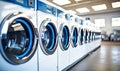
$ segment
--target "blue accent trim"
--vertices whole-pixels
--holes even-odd
[[[57,16],[61,18],[59,15],[59,14],[64,13],[62,10],[57,9]],[[65,18],[67,21],[70,20],[70,15],[68,14],[63,15],[65,16]]]
[[[74,17],[72,16],[74,15],[70,15],[70,18]]]
[[[75,22],[79,22],[79,19],[77,18],[75,18]]]
[[[25,57],[30,51],[32,48],[32,44],[33,40],[32,42],[33,36],[33,32],[28,22],[27,22],[23,19],[21,18],[19,18],[14,21],[18,22],[22,22],[22,25],[23,23],[26,27],[29,33],[29,37],[30,35],[29,40],[29,46],[28,46],[26,51],[22,54],[15,57],[21,58]]]
[[[52,25],[50,24],[52,23],[48,23],[47,26],[48,27],[50,28],[52,32],[51,31],[52,35],[49,36],[52,36],[52,43],[48,49],[48,50],[52,50],[54,47],[55,42],[54,38],[57,38],[55,36],[55,32]]]
[[[83,20],[81,18],[79,21],[80,26],[81,25],[83,25]]]
[[[9,2],[20,5],[27,8],[32,8],[30,7],[35,8],[35,0],[33,0],[34,2],[33,1],[33,6],[29,6],[29,2],[28,4],[29,1],[27,0],[23,0],[23,3],[20,2],[16,0],[2,0],[5,1]]]
[[[65,37],[64,48],[66,48],[69,41],[69,32],[68,34],[69,31],[67,27],[65,26],[63,29],[63,31],[65,36],[64,39]]]
[[[58,9],[57,10],[57,16],[62,13],[64,12]]]
[[[67,14],[65,14],[65,19],[68,20],[70,19],[70,16]]]
[[[50,14],[54,16],[57,16],[57,8],[51,6],[40,1],[38,1],[37,10],[41,11],[45,13]]]

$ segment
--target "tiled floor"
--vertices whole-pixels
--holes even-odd
[[[85,59],[73,67],[69,70],[67,71],[120,71],[120,43],[119,42],[115,43],[111,42],[102,42],[102,44],[101,48],[100,48]]]

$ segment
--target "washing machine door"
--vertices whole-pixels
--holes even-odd
[[[93,37],[92,35],[93,42],[95,39],[95,32],[93,32]]]
[[[92,42],[92,35],[93,35],[91,30],[90,42],[91,40]]]
[[[7,16],[6,16],[0,25],[0,47],[1,45],[0,49],[3,56],[7,61],[13,64],[21,64],[26,62],[30,60],[33,56],[35,52],[36,48],[37,41],[36,38],[36,34],[35,29],[32,22],[31,22],[30,18],[29,18],[22,13],[18,12],[19,13],[14,13]]]
[[[92,30],[91,34],[91,38],[92,42],[94,40],[93,36],[94,38],[94,32]]]
[[[78,31],[76,27],[72,27],[72,28],[71,32],[72,30],[71,37],[71,45],[74,47],[78,46],[77,45],[78,39]]]
[[[55,24],[57,23],[52,22],[51,19],[48,18],[42,22],[39,28],[39,43],[43,52],[47,55],[50,55],[54,53],[57,47],[57,30]]]
[[[85,30],[85,43],[87,43],[88,39],[88,32],[89,31]]]
[[[82,45],[83,43],[84,32],[83,29],[80,28],[79,31],[79,44]]]
[[[88,39],[90,43],[91,40],[91,31],[89,31],[89,34]]]
[[[64,51],[68,50],[69,46],[69,43],[70,35],[68,26],[66,25],[61,24],[59,28],[59,34],[58,32],[59,36],[59,43],[62,50]]]

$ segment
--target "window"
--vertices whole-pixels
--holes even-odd
[[[118,18],[112,18],[112,26],[120,26],[120,17],[116,17]]]
[[[105,27],[105,19],[95,19],[94,21],[96,26],[99,27]]]

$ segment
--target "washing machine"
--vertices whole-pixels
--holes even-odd
[[[92,29],[91,34],[91,41],[94,42],[95,38],[95,29],[94,24],[95,23],[91,24],[91,31]]]
[[[94,23],[92,23],[91,30],[92,30],[91,35],[91,47],[92,45],[91,50],[93,50],[98,47],[101,42],[97,41],[96,41],[95,37],[96,39],[96,26],[95,28]],[[99,42],[99,43],[98,44],[98,42]]]
[[[37,9],[37,18],[38,22],[37,23],[39,35],[39,43],[38,47],[39,53],[38,52],[39,56],[39,61],[38,59],[39,63],[39,71],[57,71],[57,46],[58,42],[57,31],[57,10],[54,6],[54,5],[46,1],[40,0],[36,3],[38,3],[37,6],[38,4]]]
[[[92,32],[90,28],[89,33],[88,40],[89,38],[88,43],[91,43],[92,39],[91,41]],[[91,26],[90,25],[90,27],[91,27]]]
[[[90,31],[88,30],[89,28],[88,27],[85,20],[83,20],[83,24],[82,27],[81,26],[79,30],[82,35],[82,37],[80,38],[80,42],[82,40],[82,42],[79,43],[80,44],[80,47],[82,45],[83,48],[84,48],[85,51],[83,52],[84,55],[88,54],[89,51],[89,48],[90,46],[88,45],[88,38],[89,36],[88,35],[90,34],[88,32]],[[82,29],[81,29],[82,28]]]
[[[90,43],[92,42],[92,28],[93,30],[92,25],[94,23],[90,22],[88,23],[90,23],[88,27],[89,27],[89,33],[88,40],[89,38],[88,43]]]
[[[94,43],[93,36],[94,36],[93,27],[91,25],[87,26],[89,27],[88,35],[89,33],[88,38],[88,44],[89,48],[88,46],[88,52],[91,52],[95,46],[94,47]],[[93,24],[91,22],[88,23]]]
[[[91,30],[91,26],[88,25],[87,27],[87,31],[88,35],[87,38],[87,42],[86,47],[87,53],[89,53],[93,50],[94,46],[94,42],[91,41],[92,35]],[[90,22],[87,23],[90,24]]]
[[[70,34],[69,21],[68,23],[69,18],[69,14],[66,14],[68,13],[64,11],[66,10],[58,9],[57,13],[58,11],[58,42],[59,44],[57,48],[58,48],[58,70],[61,71],[69,65],[70,59],[69,60],[70,57],[69,52],[70,38]]]
[[[101,45],[101,36],[100,29],[97,27],[95,27],[95,35],[94,39],[95,39],[94,43],[95,47],[96,48]]]
[[[84,43],[83,39],[84,41],[84,33],[83,22],[84,22],[83,19],[80,18],[79,21],[79,45],[83,45]]]
[[[86,29],[87,31],[86,26],[85,24],[86,24],[84,20],[83,27],[83,43],[85,46],[86,42]]]
[[[35,2],[31,0],[1,0],[0,3],[0,71],[38,71],[37,64],[37,46],[36,48],[37,42],[37,34],[35,22],[36,19],[35,12],[34,6],[35,8]]]
[[[95,41],[95,27],[93,25],[92,37],[92,42],[94,43],[94,47],[93,45],[92,49],[95,49],[97,45]]]
[[[84,55],[85,57],[86,51],[86,45],[84,45],[84,31],[83,22],[84,22],[82,18],[80,16],[78,19],[78,38],[79,44],[77,49],[78,59],[81,59]]]
[[[84,30],[85,39],[84,43],[87,44],[88,42],[88,29],[86,25],[86,28]]]
[[[91,42],[91,22],[90,21],[86,21],[87,25],[86,27],[87,29],[87,38],[86,36],[87,42],[86,46],[87,52],[88,53],[89,53],[93,50],[94,46],[94,42]]]
[[[84,44],[84,40],[83,42],[84,38],[83,40],[84,36],[84,30],[82,26],[80,26],[79,29],[79,45],[83,45]]]
[[[97,42],[100,42],[95,39],[96,37],[96,30],[97,30],[95,26],[94,27],[94,23],[92,23],[91,26],[91,40],[90,44],[91,48],[90,46],[90,51],[95,50],[93,49],[97,48],[100,43]]]
[[[70,48],[70,64],[74,63],[78,58],[78,55],[76,51],[77,51],[78,45],[78,27],[76,26],[78,26],[76,22],[77,22],[75,19],[75,15],[70,15],[70,23],[69,21],[70,27],[70,35],[71,33],[70,40],[71,43]]]
[[[85,45],[86,43],[85,44],[86,40],[85,41],[86,37],[86,32],[87,28],[86,25],[86,21],[82,19],[82,25],[78,25],[80,26],[79,29],[80,34],[81,32],[80,36],[83,36],[79,38],[81,39],[78,41],[82,42],[78,44],[82,45]]]
[[[81,59],[79,58],[83,57],[84,54],[86,50],[84,46],[80,44],[82,43],[80,42],[83,42],[83,34],[82,25],[82,21],[81,21],[79,16],[75,16],[75,21],[76,25],[75,26],[77,27],[78,31],[78,46],[76,48],[77,57],[76,60]],[[81,33],[82,33],[82,34],[81,35]],[[81,40],[80,41],[80,39],[81,39]]]

